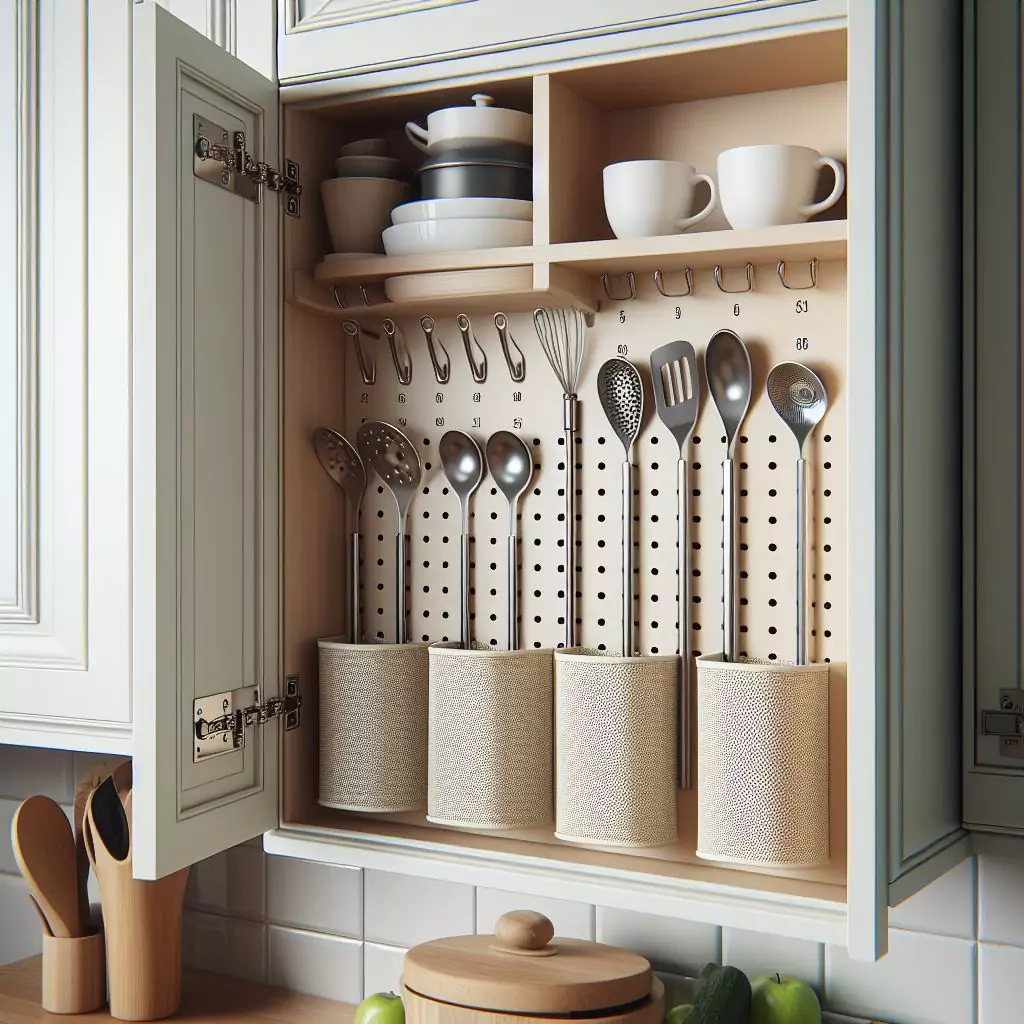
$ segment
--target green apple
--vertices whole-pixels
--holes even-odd
[[[799,979],[775,974],[757,976],[752,982],[751,1024],[821,1024],[821,1010],[819,1001],[814,991]]]
[[[690,1015],[694,1008],[692,1004],[681,1004],[671,1009],[665,1016],[665,1024],[682,1024]]]
[[[362,1001],[356,1010],[354,1024],[404,1024],[405,1020],[404,1008],[401,997],[392,992],[373,994]]]

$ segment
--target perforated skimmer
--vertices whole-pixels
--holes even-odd
[[[633,543],[633,480],[632,449],[640,430],[643,414],[643,385],[637,368],[628,360],[616,356],[603,363],[598,372],[597,387],[602,407],[614,432],[624,447],[626,457],[622,465],[622,593],[623,603],[622,646],[624,657],[633,655],[634,624]]]
[[[406,546],[406,524],[408,508],[420,485],[422,473],[419,456],[414,446],[407,436],[392,425],[377,421],[371,421],[360,425],[357,434],[357,447],[365,462],[371,466],[391,492],[395,500],[398,513],[398,529],[396,535],[396,637],[399,644],[407,643]]]

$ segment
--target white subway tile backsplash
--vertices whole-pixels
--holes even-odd
[[[596,907],[596,937],[599,942],[626,947],[647,957],[654,967],[678,974],[695,976],[707,962],[721,962],[721,929],[716,926],[614,908]]]
[[[820,994],[822,990],[824,954],[823,946],[815,942],[771,935],[727,927],[722,929],[722,962],[739,968],[751,979],[760,974],[781,974],[797,978],[814,988]]]
[[[595,910],[593,905],[554,898],[540,897],[504,890],[477,888],[476,931],[481,934],[492,933],[497,919],[506,912],[523,909],[538,911],[548,917],[553,923],[556,937],[575,938],[589,940],[595,939]]]
[[[35,910],[30,903],[27,885],[19,875],[0,875],[0,966],[42,952],[42,934],[41,925]]]
[[[977,925],[976,902],[977,884],[975,858],[968,858],[898,906],[889,910],[889,923],[892,928],[963,938],[975,939]]]
[[[262,923],[223,916],[186,911],[183,920],[183,958],[186,966],[199,970],[210,971],[261,983],[266,982],[266,927]]]
[[[270,984],[291,989],[305,994],[357,1004],[362,998],[363,982],[362,944],[358,941],[268,925],[268,980]]]
[[[853,1015],[874,1016],[904,1024],[971,1024],[975,1019],[976,984],[975,957],[976,944],[972,941],[889,929],[889,953],[876,963],[853,961],[841,947],[826,947],[825,1002],[830,1010]]]
[[[979,858],[979,940],[1008,945],[1024,946],[1024,859],[1014,859],[1005,857],[985,856]]]
[[[0,873],[7,873],[11,874],[18,873],[18,868],[14,856],[11,838],[11,824],[14,813],[21,801],[14,799],[0,798]]]
[[[191,870],[185,904],[193,909],[207,913],[224,914],[261,922],[266,915],[264,864],[265,858],[262,850],[246,845],[241,845],[197,863]]]
[[[268,921],[304,929],[362,939],[363,919],[362,896],[362,873],[360,869],[275,856],[266,857],[268,894],[267,913]]]
[[[364,942],[363,952],[364,962],[364,997],[380,992],[388,992],[401,993],[401,978],[406,950],[402,948]]]
[[[980,943],[979,948],[979,979],[978,1024],[1007,1024],[1021,1019],[1021,982],[1024,977],[1024,948]]]
[[[407,947],[439,937],[473,933],[475,929],[475,889],[470,885],[368,869],[364,871],[364,938],[369,941]]]
[[[28,796],[39,794],[48,796],[60,803],[65,804],[73,802],[74,785],[73,776],[73,758],[70,752],[28,747],[0,745],[0,796],[21,800]]]

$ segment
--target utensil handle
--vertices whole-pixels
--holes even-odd
[[[396,536],[396,643],[401,644],[407,643],[406,600],[406,548],[405,525],[403,521]]]
[[[576,619],[576,489],[575,444],[578,421],[578,402],[577,395],[563,395],[563,413],[566,448],[564,462],[565,519],[564,540],[565,644],[567,648],[577,646]]]
[[[801,457],[797,460],[796,514],[796,665],[805,665],[808,661],[808,632],[807,628],[808,588],[807,542],[807,494],[808,465],[807,460]]]
[[[738,652],[738,551],[737,536],[738,530],[735,486],[736,484],[734,459],[728,458],[722,462],[723,476],[723,648],[726,660],[730,662],[736,661]]]
[[[634,636],[633,620],[633,469],[631,460],[627,459],[622,465],[622,577],[623,611],[622,636],[623,656],[632,657]]]
[[[349,598],[350,602],[350,642],[357,645],[360,641],[361,633],[360,610],[360,555],[361,539],[360,534],[357,530],[351,535],[349,580],[350,588]]]
[[[690,619],[691,597],[691,557],[689,537],[692,512],[692,502],[688,479],[688,462],[681,458],[677,464],[678,526],[678,649],[681,664],[679,724],[680,728],[680,761],[679,782],[683,789],[690,788],[690,759],[688,755],[690,739],[691,673]]]
[[[461,626],[460,631],[461,646],[468,651],[471,645],[470,622],[470,539],[468,531],[461,534],[460,569]]]
[[[518,555],[518,545],[516,533],[512,532],[508,539],[507,551],[508,569],[508,613],[509,617],[507,635],[508,651],[518,650],[519,642],[518,581],[517,577]]]

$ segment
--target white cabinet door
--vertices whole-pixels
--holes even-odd
[[[0,140],[7,157],[0,168],[0,742],[129,752],[131,748],[130,537],[130,167],[123,134],[130,117],[129,83],[131,7],[127,4],[66,5],[57,0],[0,0]]]
[[[772,27],[846,17],[845,0],[649,0],[632,8],[618,0],[444,0],[289,0],[278,4],[278,74],[283,85],[308,84],[303,93],[338,92],[471,76],[614,53],[710,37],[755,32]]]
[[[193,715],[198,697],[208,719],[221,711],[205,697],[251,687],[245,699],[263,702],[280,693],[279,634],[278,276],[280,208],[277,196],[267,192],[258,203],[193,175],[194,122],[201,119],[208,133],[245,131],[248,152],[279,167],[278,87],[153,3],[135,6],[133,73],[133,623],[135,742],[133,857],[139,877],[157,877],[272,828],[278,817],[278,723],[248,730],[244,748],[196,762]]]

